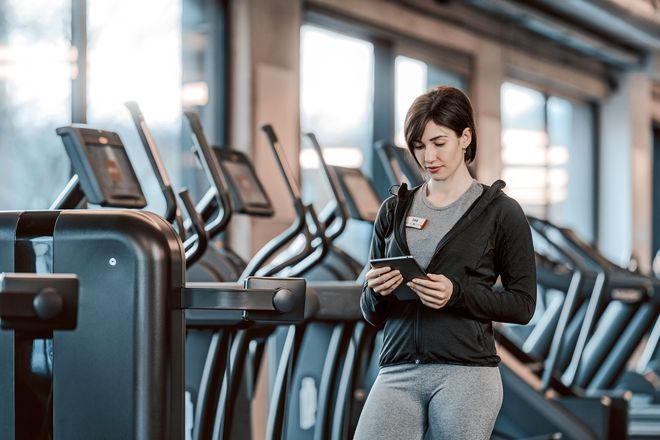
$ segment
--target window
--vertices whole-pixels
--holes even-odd
[[[367,160],[370,160],[373,140],[373,92],[374,48],[372,43],[310,25],[303,25],[301,31],[301,131],[315,133],[323,149],[325,158],[329,164],[368,169]],[[303,198],[308,201],[313,201],[318,212],[328,202],[326,184],[319,170],[320,165],[314,151],[303,141],[300,156],[302,178]],[[350,242],[350,246],[343,247],[348,251],[359,251],[355,258],[364,259],[369,246],[370,225],[351,224],[339,242]]]
[[[69,161],[61,142],[54,132],[56,128],[70,123],[71,107],[71,78],[76,75],[75,64],[77,52],[70,46],[70,0],[0,0],[0,155],[0,209],[47,209],[69,178]]]
[[[304,25],[301,30],[301,128],[303,132],[314,132],[324,148],[324,155],[329,163],[358,168],[363,165],[366,152],[372,149],[373,112],[373,70],[374,62],[373,45],[369,42],[347,36],[310,25]],[[303,149],[301,153],[301,165],[304,172],[318,168],[312,150]],[[305,188],[307,192],[312,190],[312,182],[306,180]]]
[[[163,201],[124,102],[131,99],[138,102],[152,131],[174,185],[180,187],[183,182],[194,192],[201,184],[192,154],[184,154],[192,143],[181,117],[181,106],[193,107],[201,112],[213,140],[224,135],[224,110],[218,101],[224,94],[224,65],[221,61],[224,49],[224,20],[224,2],[207,2],[203,0],[147,0],[139,2],[100,0],[0,0],[0,154],[0,209],[47,209],[70,177],[69,159],[55,129],[73,122],[86,121],[90,126],[117,131],[127,147],[152,210],[162,213]],[[216,92],[209,97],[209,82]]]
[[[523,207],[527,213],[544,218],[563,226],[569,227],[588,240],[594,240],[594,164],[593,111],[588,103],[574,101],[558,96],[547,95],[533,89],[508,82],[502,85],[502,148],[503,178],[507,183],[507,190]]]
[[[465,90],[465,79],[461,76],[452,72],[435,67],[419,60],[403,56],[397,56],[395,60],[395,143],[402,148],[406,146],[403,130],[404,130],[405,117],[408,110],[415,98],[427,91],[434,86],[443,85],[453,86],[460,89]]]
[[[180,187],[181,103],[181,0],[146,0],[138,2],[127,0],[115,0],[111,2],[88,2],[88,122],[90,126],[116,131],[120,134],[131,158],[149,205],[147,209],[160,213],[164,212],[164,202],[134,125],[124,104],[128,100],[137,101],[153,134],[175,188]]]

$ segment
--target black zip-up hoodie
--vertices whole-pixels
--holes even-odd
[[[534,253],[529,224],[519,204],[500,190],[506,185],[499,179],[491,187],[485,186],[482,194],[439,243],[426,271],[447,276],[453,282],[453,293],[446,306],[438,310],[427,307],[419,301],[399,301],[393,295],[381,296],[368,287],[365,281],[361,299],[361,309],[366,320],[376,327],[384,325],[384,343],[380,358],[380,366],[404,363],[442,363],[466,365],[495,366],[500,360],[496,353],[493,334],[492,321],[526,324],[530,320],[535,310],[536,292],[536,277]],[[404,183],[396,194],[383,201],[375,224],[370,253],[370,259],[410,255],[405,238],[405,219],[412,203],[414,193],[422,186],[408,190]],[[504,290],[492,290],[499,275]]]

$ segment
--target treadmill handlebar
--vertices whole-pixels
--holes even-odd
[[[343,233],[347,224],[350,215],[345,198],[340,186],[335,170],[328,166],[323,155],[323,151],[314,133],[306,133],[305,135],[309,138],[316,152],[331,190],[335,205],[331,211],[328,210],[327,219],[322,217],[323,222],[328,221],[325,225],[326,227],[326,233],[329,239],[333,240]],[[331,229],[327,227],[333,224],[337,225]],[[324,208],[321,213],[326,212]],[[329,215],[330,212],[335,215]]]
[[[66,184],[66,185],[57,197],[52,203],[48,210],[53,210],[74,209],[84,203],[86,197],[81,187],[79,176],[75,173]]]
[[[77,276],[73,274],[60,274],[2,273],[0,277],[0,312],[1,328],[35,333],[44,332],[48,333],[54,330],[71,330],[77,327],[77,317],[79,284]]]
[[[245,289],[240,287],[232,288],[226,287],[219,289],[210,286],[208,287],[187,287],[183,289],[182,305],[186,309],[206,309],[268,311],[284,313],[290,312],[295,304],[293,291],[286,289]]]
[[[130,113],[137,130],[145,152],[148,158],[155,176],[158,182],[166,203],[166,210],[163,216],[169,223],[175,222],[177,211],[177,204],[175,194],[165,167],[160,155],[154,139],[147,125],[143,115],[137,103],[133,101],[129,101],[124,103]]]
[[[242,286],[236,283],[186,283],[181,292],[181,308],[187,310],[207,310],[222,314],[223,311],[231,312],[242,311],[242,319],[263,322],[285,322],[292,323],[299,322],[304,319],[306,292],[306,281],[301,278],[282,278],[248,277]]]
[[[285,154],[272,126],[269,124],[263,124],[260,128],[264,133],[268,140],[275,157],[276,161],[285,180],[290,193],[295,205],[302,205],[302,200],[300,188],[289,164]]]
[[[305,227],[305,220],[300,216],[296,216],[295,221],[288,228],[272,239],[258,251],[248,263],[240,277],[240,279],[256,275],[264,266],[271,257],[281,251],[291,240],[304,231]]]
[[[187,109],[184,113],[189,123],[193,135],[194,145],[199,160],[205,173],[216,193],[216,197],[219,209],[215,218],[205,225],[210,239],[225,229],[231,218],[232,213],[229,196],[226,187],[223,182],[219,169],[219,165],[210,145],[205,137],[199,116],[196,112]]]
[[[321,262],[328,255],[331,245],[330,240],[325,231],[324,226],[317,216],[312,204],[305,205],[306,210],[311,222],[314,226],[314,232],[309,234],[311,234],[310,248],[302,260],[290,268],[282,273],[294,277],[302,276]]]
[[[197,211],[194,203],[187,189],[183,188],[179,193],[179,196],[189,217],[194,234],[184,241],[184,245],[186,261],[186,266],[189,268],[200,259],[208,247],[208,234],[204,227],[204,223],[201,217]]]
[[[314,210],[313,205],[303,205],[304,212],[302,217],[305,219],[301,233],[304,240],[302,248],[297,253],[288,255],[284,260],[261,267],[256,273],[258,276],[271,276],[280,275],[290,277],[295,277],[302,276],[306,271],[310,269],[326,256],[330,247],[330,242],[324,231],[324,226],[320,221]],[[311,230],[310,225],[314,225],[314,231]]]

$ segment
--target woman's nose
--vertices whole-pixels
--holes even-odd
[[[433,148],[431,148],[427,147],[426,149],[425,147],[424,158],[427,163],[430,163],[434,161],[435,157],[435,152]]]

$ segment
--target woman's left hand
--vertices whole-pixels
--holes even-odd
[[[452,296],[453,290],[453,284],[445,275],[431,274],[427,274],[428,280],[416,278],[406,284],[407,286],[417,294],[424,305],[434,309],[439,309],[445,306]]]

